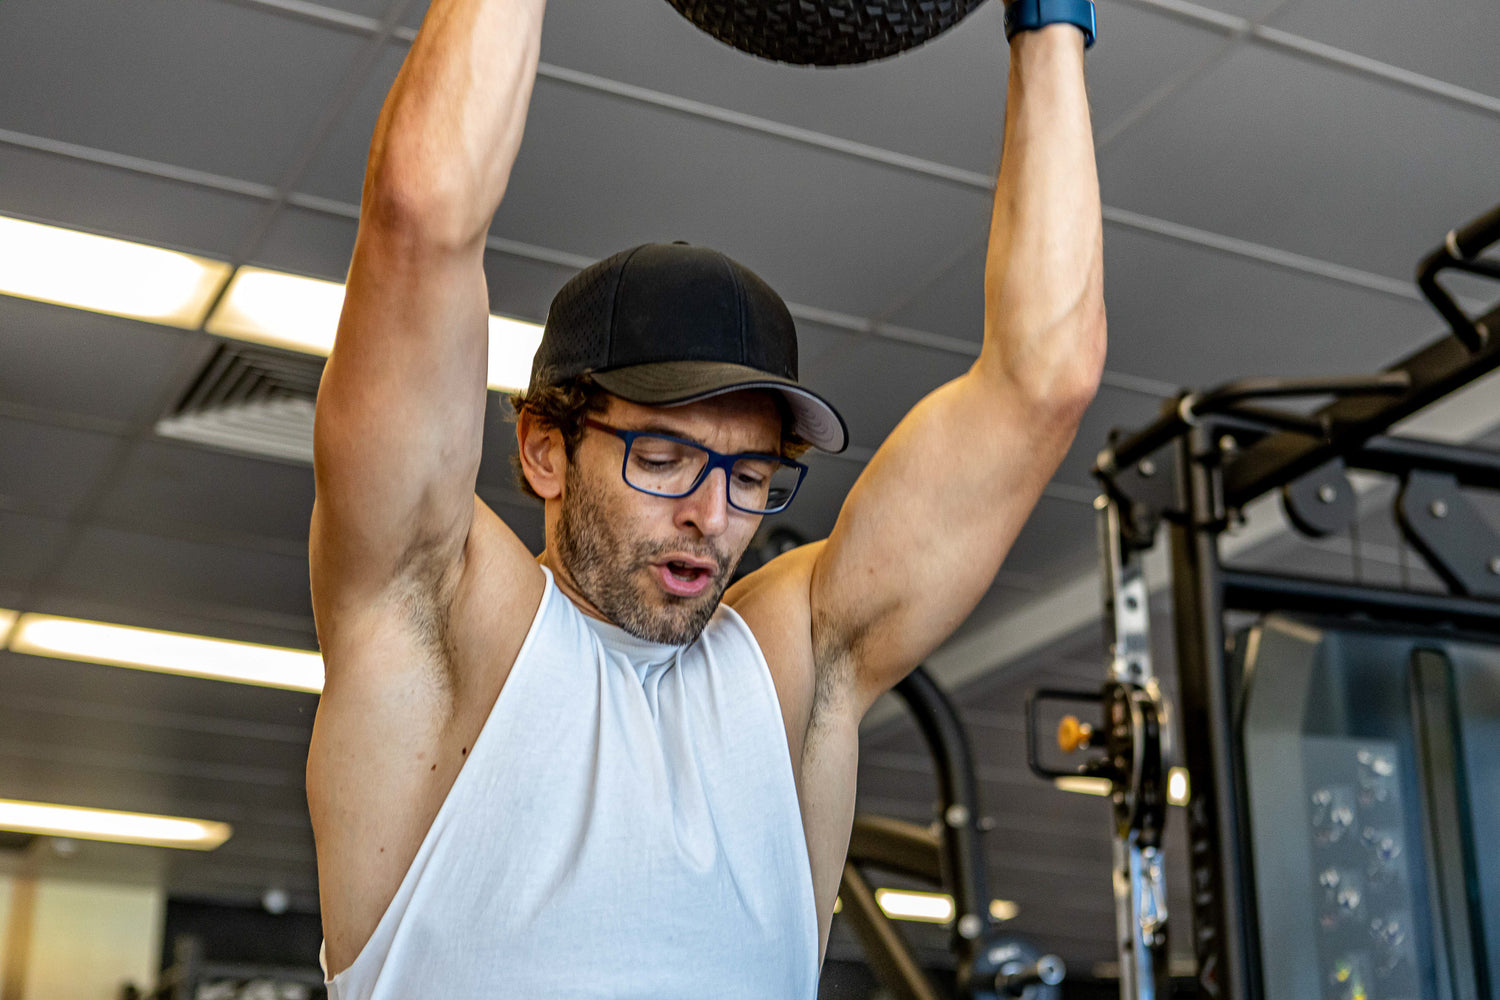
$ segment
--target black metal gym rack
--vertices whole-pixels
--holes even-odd
[[[949,947],[956,960],[958,1000],[1055,1000],[1065,970],[1058,957],[1041,953],[1033,944],[1003,930],[990,916],[981,838],[985,825],[980,809],[970,746],[953,705],[924,668],[918,667],[893,690],[912,712],[933,759],[938,779],[936,818],[931,828],[872,814],[856,814],[840,890],[844,915],[857,935],[873,970],[890,992],[901,1000],[938,1000],[944,996],[923,969],[898,928],[883,914],[864,869],[875,868],[915,878],[951,895],[955,902]]]
[[[1500,308],[1471,318],[1437,279],[1448,270],[1500,280],[1500,263],[1480,255],[1500,239],[1499,207],[1449,236],[1418,268],[1417,284],[1452,332],[1383,371],[1358,377],[1244,380],[1174,398],[1147,428],[1113,438],[1096,463],[1109,669],[1100,693],[1035,691],[1030,711],[1032,767],[1049,779],[1065,773],[1106,778],[1112,788],[1122,998],[1167,996],[1167,920],[1161,840],[1173,727],[1150,662],[1148,593],[1141,565],[1165,524],[1170,547],[1171,588],[1184,758],[1191,780],[1188,851],[1198,993],[1247,1000],[1287,997],[1491,997],[1487,958],[1500,963],[1500,911],[1495,862],[1475,847],[1475,831],[1496,817],[1463,770],[1475,752],[1462,731],[1477,697],[1489,719],[1500,713],[1500,537],[1477,511],[1475,493],[1500,494],[1500,453],[1385,433],[1398,421],[1500,367]],[[1392,476],[1402,484],[1393,509],[1401,534],[1442,583],[1425,591],[1238,568],[1223,559],[1220,544],[1251,502],[1279,489],[1288,521],[1305,536],[1324,537],[1357,524],[1356,492],[1346,469]],[[1098,726],[1069,722],[1062,748],[1103,750],[1072,770],[1044,766],[1036,746],[1036,704],[1051,699],[1098,701],[1103,713]],[[1271,400],[1313,400],[1333,398],[1311,414],[1264,404]]]

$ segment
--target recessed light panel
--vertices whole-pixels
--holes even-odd
[[[323,677],[322,658],[314,652],[29,613],[21,615],[11,635],[10,648],[16,652],[311,692],[321,692]]]
[[[166,249],[0,216],[0,293],[24,298],[184,328],[198,328],[230,271],[229,264]]]
[[[155,846],[204,850],[216,849],[232,835],[232,827],[221,822],[42,803],[0,799],[0,829],[42,835],[68,837]]]
[[[344,284],[252,267],[242,267],[235,275],[226,294],[205,328],[211,334],[325,356],[331,353],[343,304]],[[487,381],[491,388],[509,392],[527,386],[532,360],[544,329],[537,324],[491,314],[489,318],[489,354]]]

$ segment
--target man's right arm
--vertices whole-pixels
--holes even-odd
[[[394,595],[450,586],[474,518],[473,490],[480,459],[485,405],[488,299],[482,266],[484,237],[503,194],[520,141],[539,54],[543,0],[434,0],[382,110],[372,141],[358,233],[337,339],[320,388],[315,435],[317,498],[312,527],[312,567],[315,607],[325,647],[345,622]],[[517,561],[528,558],[516,541]]]
[[[482,266],[485,234],[504,191],[519,144],[539,54],[543,0],[434,0],[379,118],[372,143],[356,242],[337,339],[319,390],[315,434],[316,499],[309,541],[313,603],[327,673],[308,757],[307,788],[316,841],[328,971],[336,973],[352,963],[395,893],[476,736],[522,639],[543,587],[542,573],[521,542],[474,498],[485,412],[488,298]]]

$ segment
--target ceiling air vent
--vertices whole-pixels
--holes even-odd
[[[241,344],[221,344],[172,412],[158,421],[155,430],[161,436],[258,456],[307,463],[312,462],[314,402],[325,359]]]

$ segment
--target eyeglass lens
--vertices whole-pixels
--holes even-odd
[[[709,457],[708,451],[679,441],[643,434],[634,438],[625,462],[625,478],[628,484],[638,489],[659,495],[680,496],[691,492]],[[729,498],[736,507],[752,512],[761,512],[778,508],[786,502],[798,485],[799,475],[797,468],[770,457],[745,458],[735,462],[728,478]]]

